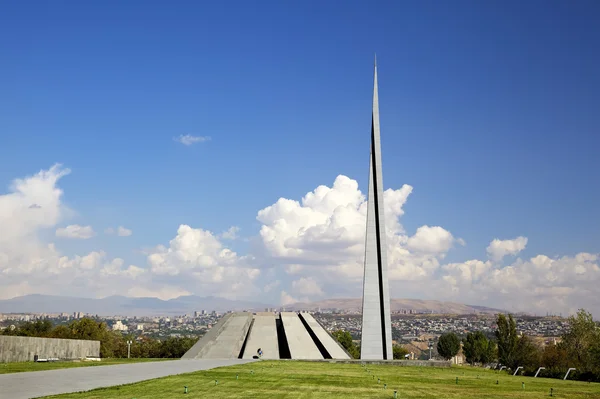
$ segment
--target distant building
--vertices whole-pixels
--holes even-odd
[[[128,329],[129,328],[125,325],[119,320],[118,319],[112,327],[113,332],[114,331],[127,331]]]

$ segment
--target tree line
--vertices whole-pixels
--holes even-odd
[[[349,331],[342,330],[337,330],[332,333],[332,336],[337,340],[353,359],[360,359],[360,345],[354,343],[353,339]],[[405,348],[399,345],[393,345],[393,359],[404,359],[408,352]]]
[[[23,323],[13,329],[7,328],[2,331],[2,335],[71,339],[94,340],[100,341],[100,358],[127,358],[127,340],[132,341],[130,356],[134,358],[179,358],[196,343],[198,337],[170,337],[164,340],[155,339],[144,336],[137,340],[133,335],[124,335],[119,332],[109,330],[106,323],[88,318],[83,318],[64,325],[54,326],[50,320],[41,320]]]
[[[522,366],[524,375],[534,375],[539,367],[545,367],[541,375],[548,377],[562,378],[569,368],[576,368],[575,372],[570,374],[570,378],[588,381],[600,381],[600,328],[593,319],[591,314],[582,309],[575,315],[568,318],[569,330],[562,335],[558,344],[549,344],[541,347],[535,343],[531,337],[517,334],[516,323],[511,314],[507,317],[504,313],[497,316],[497,328],[493,337],[489,338],[480,331],[469,333],[462,339],[462,348],[466,361],[471,364],[480,364],[484,365],[498,361],[498,367],[505,366],[508,370],[513,371]],[[446,359],[450,359],[458,353],[461,347],[461,340],[454,332],[441,335],[437,344],[438,353]]]

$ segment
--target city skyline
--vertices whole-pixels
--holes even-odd
[[[380,4],[379,8],[348,1],[342,17],[333,5],[309,3],[230,7],[183,2],[178,9],[133,2],[105,8],[97,4],[11,5],[0,16],[0,34],[15,39],[0,43],[5,59],[0,69],[0,232],[0,299],[36,293],[92,297],[119,295],[168,299],[190,294],[255,300],[280,305],[299,301],[361,296],[368,184],[365,153],[372,55],[376,50],[385,84],[380,91],[386,175],[384,196],[390,297],[432,299],[484,305],[512,311],[571,313],[582,307],[600,316],[597,286],[600,281],[600,218],[597,157],[600,93],[598,76],[600,32],[594,18],[599,5],[587,1],[574,8],[539,2],[506,4],[501,12],[492,4],[464,1],[453,7],[429,7],[425,4]]]

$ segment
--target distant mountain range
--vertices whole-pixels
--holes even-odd
[[[200,310],[224,312],[229,310],[238,311],[244,310],[253,311],[262,311],[266,308],[279,308],[277,306],[250,301],[233,300],[217,297],[183,296],[169,300],[163,300],[151,297],[141,298],[132,298],[121,296],[112,296],[100,299],[42,295],[35,294],[18,297],[6,300],[0,300],[0,313],[68,313],[79,312],[102,315],[134,316],[190,314]],[[391,311],[399,311],[403,309],[419,312],[428,312],[450,314],[467,314],[482,313],[493,314],[504,311],[498,309],[432,300],[400,299],[391,299]],[[348,311],[361,312],[362,302],[360,298],[349,298],[347,299],[331,299],[307,303],[298,303],[286,306],[286,310],[338,309]]]
[[[480,306],[467,305],[458,303],[433,300],[403,299],[391,299],[391,311],[394,312],[403,310],[420,312],[443,314],[474,314],[479,313],[494,314],[505,311],[497,309]],[[348,299],[329,299],[315,302],[305,303],[298,303],[291,305],[285,308],[292,310],[306,310],[327,309],[342,309],[348,311],[352,311],[361,312],[362,306],[362,298],[350,298]]]
[[[245,310],[258,310],[262,311],[266,308],[271,306],[256,302],[233,300],[217,297],[183,296],[169,300],[163,300],[151,297],[133,298],[122,296],[112,296],[100,299],[42,295],[35,294],[18,297],[6,300],[0,300],[0,313],[59,313],[64,312],[68,313],[79,312],[102,315],[142,316],[155,315],[179,315],[202,310],[224,312],[230,310],[238,311]]]

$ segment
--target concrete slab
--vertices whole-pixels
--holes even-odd
[[[132,383],[167,376],[250,362],[251,360],[234,359],[226,360],[176,360],[172,361],[139,363],[123,365],[100,366],[7,374],[0,375],[0,399],[27,399],[59,394],[83,391],[99,388]]]
[[[256,313],[248,338],[243,356],[244,359],[250,359],[257,354],[258,348],[262,348],[263,353],[262,359],[279,359],[279,352],[277,331],[275,319],[275,315],[272,313],[261,313]]]
[[[238,358],[251,323],[253,315],[251,313],[241,312],[226,315],[181,358],[184,359],[231,359]]]
[[[321,325],[310,313],[301,313],[301,317],[303,318],[332,358],[333,359],[350,359],[350,356],[346,352],[339,344]]]
[[[301,321],[296,313],[292,312],[282,312],[281,317],[286,336],[292,359],[323,359],[323,357]]]

